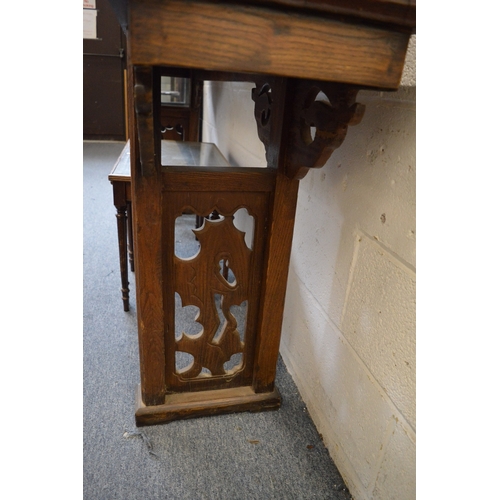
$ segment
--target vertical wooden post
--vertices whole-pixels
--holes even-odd
[[[262,104],[256,103],[256,117],[259,130],[259,138],[265,143],[268,168],[277,168],[277,175],[268,222],[268,231],[264,271],[262,283],[258,333],[254,368],[253,389],[257,393],[273,392],[278,357],[288,272],[290,258],[299,181],[285,176],[288,149],[289,124],[294,95],[287,91],[291,81],[283,78],[275,78],[272,82],[272,107],[269,115],[264,111],[262,115]],[[259,115],[266,116],[270,116],[269,128],[259,122]]]
[[[155,90],[153,74],[153,67],[133,67],[129,73],[133,90],[134,114],[135,118],[131,143],[131,172],[135,228],[134,245],[136,275],[138,328],[140,359],[142,401],[147,405],[159,405],[164,403],[165,393],[165,347],[164,332],[163,281],[161,254],[161,189],[158,148],[160,144],[155,135],[159,127],[155,127],[153,110],[155,105]]]
[[[299,181],[286,177],[283,172],[278,172],[269,228],[264,276],[261,292],[261,307],[259,333],[257,342],[254,375],[253,388],[256,393],[271,392],[274,388],[274,383],[279,350],[289,264],[290,258]]]

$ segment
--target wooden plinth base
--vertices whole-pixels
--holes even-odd
[[[281,397],[276,387],[272,393],[255,393],[251,387],[245,387],[188,393],[179,393],[166,396],[164,405],[146,406],[142,403],[140,384],[138,384],[136,394],[136,408],[135,417],[137,426],[155,425],[169,422],[175,420],[247,411],[256,411],[277,410],[281,404]]]

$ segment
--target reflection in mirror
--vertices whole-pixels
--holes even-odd
[[[161,105],[182,106],[189,106],[190,102],[190,79],[184,78],[165,76],[161,76],[161,82],[160,86],[161,100]]]
[[[219,150],[215,144],[202,142],[179,141],[173,140],[161,140],[161,163],[163,167],[228,167],[229,163]]]
[[[254,114],[255,103],[252,99],[252,89],[256,87],[256,82],[239,82],[205,81],[203,91],[203,106],[202,137],[204,142],[213,143],[217,146],[230,165],[236,167],[249,167],[266,168],[267,164],[264,144],[259,140],[257,123]]]

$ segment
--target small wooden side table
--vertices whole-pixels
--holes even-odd
[[[134,272],[133,236],[132,225],[131,181],[130,166],[130,141],[127,142],[112,170],[108,176],[113,188],[113,200],[116,210],[120,263],[121,286],[123,305],[124,311],[129,311],[129,289],[127,255],[127,239],[128,241],[128,254],[131,272]]]

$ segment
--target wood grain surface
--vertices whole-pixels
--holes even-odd
[[[357,123],[364,113],[355,100],[359,88],[397,89],[402,74],[408,41],[414,26],[415,0],[279,0],[273,1],[129,0],[128,33],[129,110],[136,109],[130,122],[131,140],[131,165],[136,251],[136,274],[141,383],[137,396],[136,425],[148,425],[177,419],[239,411],[279,408],[280,398],[274,386],[299,183],[309,168],[322,166],[333,149],[341,145],[348,127]],[[167,66],[180,75],[185,67],[201,78],[252,82],[258,134],[266,149],[267,168],[161,166],[160,157],[159,95],[154,84]],[[228,219],[218,227],[209,224],[200,232],[201,256],[186,263],[175,257],[175,220],[185,212],[204,217],[214,211]],[[204,332],[199,339],[175,335],[175,294],[200,309]],[[214,334],[222,320],[213,312],[215,294],[232,305],[248,300],[245,338],[236,335],[229,313],[220,305],[227,322],[224,338]],[[231,223],[234,213],[243,206],[255,220],[254,247],[246,252],[240,235]],[[232,265],[240,277],[241,289],[225,286],[219,263]],[[176,365],[176,351],[186,352],[198,360],[183,373]],[[224,368],[224,361],[237,353],[244,360],[234,369]],[[329,104],[315,100],[320,90],[328,96]]]
[[[254,348],[258,334],[258,316],[261,297],[260,288],[262,278],[266,231],[270,192],[254,192],[243,189],[239,191],[215,191],[216,182],[207,181],[213,191],[192,191],[166,192],[163,201],[164,222],[162,240],[164,244],[163,275],[169,277],[164,286],[166,361],[165,365],[167,392],[203,391],[252,384],[254,357]],[[214,211],[227,218],[219,222],[208,222],[197,232],[200,243],[199,255],[186,261],[177,257],[174,250],[175,240],[174,228],[176,219],[184,213],[193,213],[203,216]],[[221,295],[222,303],[238,305],[247,300],[246,330],[240,332],[244,339],[244,346],[230,342],[233,333],[227,329],[228,340],[214,341],[213,334],[220,324],[215,309],[214,298],[216,294]],[[183,305],[195,305],[200,312],[196,320],[204,332],[198,339],[182,337],[180,341],[175,339],[175,292],[180,295]],[[248,250],[240,232],[232,226],[232,215],[241,208],[245,208],[254,219],[254,230],[252,251]],[[200,362],[187,373],[178,373],[175,360],[175,351],[187,352]],[[243,367],[235,372],[225,373],[221,365],[233,354],[239,351],[243,353]],[[221,259],[228,261],[236,279],[235,286],[227,286],[217,267]],[[211,376],[197,377],[200,366],[211,370]],[[229,321],[227,327],[231,326],[231,316],[226,312],[225,316]],[[164,183],[168,184],[169,174],[163,174]]]
[[[167,65],[211,70],[258,73],[281,76],[337,81],[377,88],[395,89],[399,84],[403,68],[409,34],[397,32],[382,28],[348,23],[329,18],[291,12],[283,12],[261,6],[250,6],[196,1],[184,2],[176,0],[170,1],[149,0],[131,3],[129,28],[131,41],[130,57],[133,64]]]
[[[194,418],[205,416],[224,414],[245,411],[255,411],[278,410],[281,404],[281,397],[277,389],[265,394],[257,394],[249,387],[242,387],[190,393],[173,394],[166,397],[163,404],[151,407],[145,406],[141,400],[141,390],[139,386],[136,393],[136,423],[137,427],[165,423],[180,419]]]

